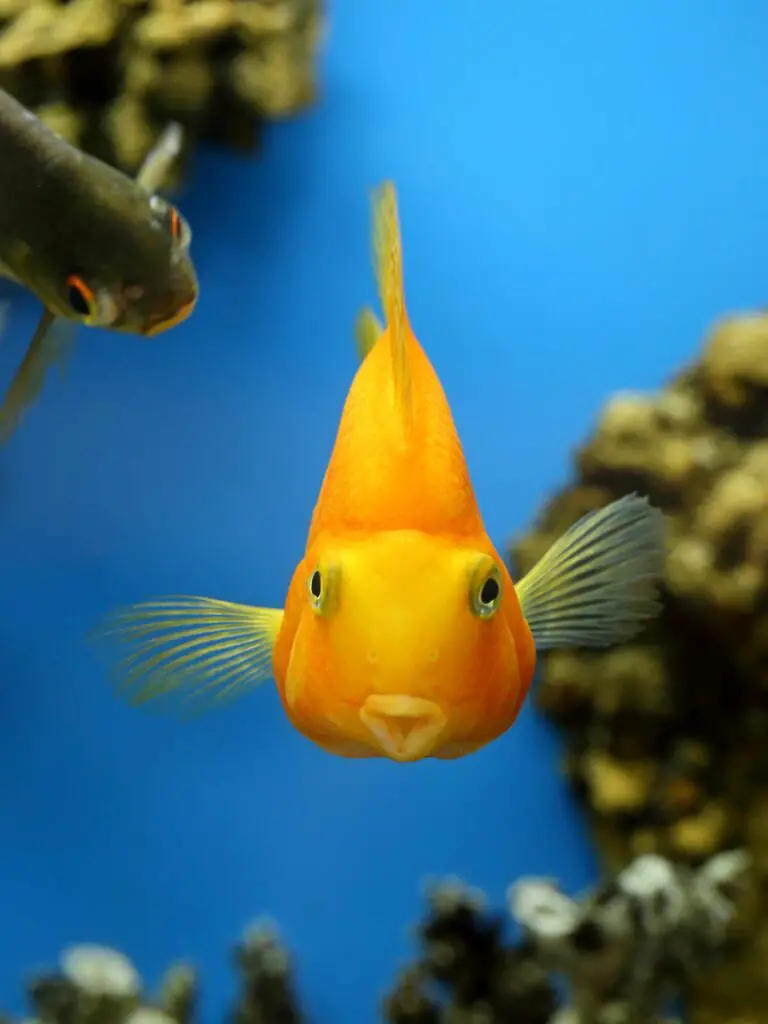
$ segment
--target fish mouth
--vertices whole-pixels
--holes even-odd
[[[161,333],[177,325],[189,317],[195,306],[197,301],[197,295],[195,295],[183,304],[173,313],[169,316],[163,316],[159,318],[153,318],[143,332],[146,337],[151,337]]]
[[[403,695],[372,695],[367,698],[359,712],[361,722],[368,730],[382,753],[391,759],[400,762],[411,762],[427,757],[432,753],[447,723],[447,717],[440,707],[431,700]]]

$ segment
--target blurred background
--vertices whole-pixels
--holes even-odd
[[[114,697],[83,636],[110,607],[158,593],[188,592],[280,606],[304,539],[356,361],[351,327],[361,305],[376,299],[369,259],[369,191],[386,177],[399,188],[411,320],[448,394],[490,535],[502,548],[571,472],[571,456],[611,392],[656,387],[694,354],[705,331],[722,312],[760,307],[766,294],[768,19],[761,3],[628,2],[419,3],[336,0],[327,11],[313,103],[266,127],[255,153],[202,142],[175,200],[191,224],[201,298],[191,319],[151,342],[85,330],[64,376],[52,373],[42,397],[0,456],[0,1003],[12,1013],[24,1011],[20,980],[72,941],[100,942],[126,950],[150,982],[177,956],[203,967],[205,1020],[215,1019],[234,991],[226,950],[247,920],[264,912],[274,917],[294,954],[311,1020],[348,1024],[376,1020],[379,997],[413,949],[407,926],[419,916],[424,877],[458,874],[499,902],[511,880],[522,874],[552,875],[570,892],[592,883],[597,867],[585,825],[559,772],[560,741],[529,702],[514,729],[487,749],[454,763],[347,762],[321,752],[291,728],[270,685],[217,713],[185,725],[130,709]],[[0,346],[0,380],[10,381],[40,312],[35,298],[5,283],[0,297],[11,302]]]

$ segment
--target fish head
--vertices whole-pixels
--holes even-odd
[[[169,202],[158,195],[149,195],[143,214],[135,222],[136,241],[127,251],[124,271],[123,296],[128,295],[129,301],[123,301],[121,314],[115,326],[119,329],[141,334],[148,337],[162,333],[186,319],[194,309],[198,298],[199,286],[194,264],[190,255],[191,229],[183,215]],[[144,196],[138,196],[137,201],[144,205]]]
[[[85,213],[78,219],[83,223],[76,237],[57,237],[42,251],[30,248],[23,261],[22,279],[41,299],[51,311],[64,318],[88,325],[150,337],[174,326],[188,317],[196,305],[199,287],[195,268],[190,253],[191,230],[181,213],[165,199],[136,188],[126,179],[130,187],[107,194],[90,216]]]
[[[353,542],[317,544],[301,564],[293,591],[297,602],[303,602],[284,671],[276,673],[287,714],[300,730],[329,750],[349,756],[383,756],[398,761],[413,761],[429,756],[447,758],[462,756],[488,743],[512,725],[524,695],[515,635],[523,621],[508,572],[488,541],[485,549],[457,545],[456,541],[410,529],[379,533]]]

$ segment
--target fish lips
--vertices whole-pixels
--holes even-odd
[[[188,318],[196,306],[197,300],[196,294],[175,308],[172,314],[162,314],[151,318],[142,333],[146,337],[153,337],[176,326]]]
[[[395,761],[408,762],[422,759],[432,753],[445,730],[448,720],[444,711],[434,702],[428,699],[403,695],[385,695],[377,694],[367,697],[360,711],[360,719],[383,754]]]

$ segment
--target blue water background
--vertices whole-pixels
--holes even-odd
[[[278,605],[299,554],[355,362],[350,328],[360,304],[375,298],[368,258],[368,188],[387,176],[400,188],[410,314],[448,393],[490,533],[501,545],[569,475],[571,449],[589,430],[599,405],[616,388],[653,388],[693,354],[713,317],[762,304],[768,295],[768,16],[761,2],[508,0],[341,0],[333,6],[318,109],[268,132],[258,159],[205,150],[180,202],[191,223],[203,293],[193,319],[150,343],[84,330],[64,381],[55,376],[0,462],[0,1006],[22,1012],[21,981],[29,968],[53,964],[62,945],[75,940],[113,943],[130,953],[151,982],[176,957],[189,957],[205,971],[205,1019],[214,1021],[233,991],[227,951],[243,925],[262,912],[275,916],[296,957],[304,998],[317,1024],[362,1024],[376,1019],[376,1000],[413,948],[406,928],[421,912],[424,876],[458,873],[500,902],[509,880],[528,871],[556,875],[571,892],[590,882],[596,869],[585,830],[557,773],[558,741],[529,705],[510,734],[476,756],[454,763],[349,762],[326,755],[291,729],[270,686],[218,714],[184,726],[132,711],[115,700],[83,644],[83,634],[108,607],[158,592],[185,591]],[[12,289],[11,325],[0,346],[0,381],[8,382],[38,313],[35,303]]]

